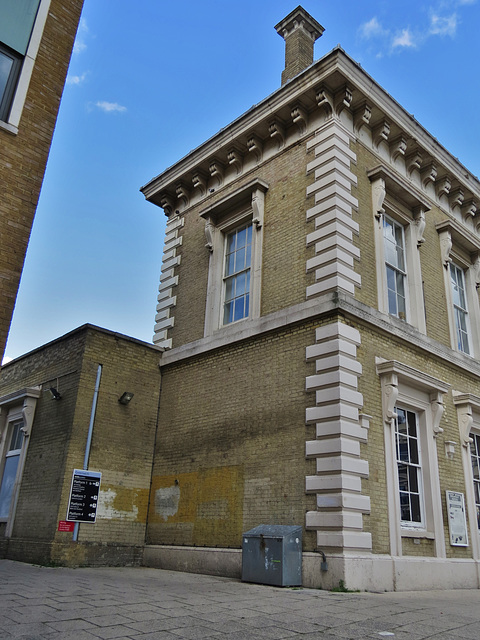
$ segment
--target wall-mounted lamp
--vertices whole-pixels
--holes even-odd
[[[51,387],[48,389],[52,395],[52,398],[56,400],[60,400],[62,397],[59,391],[54,387]]]
[[[134,395],[134,393],[125,391],[118,400],[120,404],[125,405],[127,405],[132,399]]]
[[[445,441],[445,452],[447,459],[452,460],[453,460],[455,451],[455,448],[456,442],[452,441]]]

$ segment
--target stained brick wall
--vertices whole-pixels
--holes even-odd
[[[73,44],[84,0],[52,0],[19,126],[18,134],[13,134],[0,127],[0,232],[0,357],[3,354],[33,220],[42,182]]]
[[[38,402],[21,485],[13,532],[5,554],[10,558],[45,562],[50,560],[64,564],[129,564],[139,562],[144,538],[156,427],[158,399],[160,389],[159,352],[150,345],[87,325],[5,366],[2,372],[0,396],[27,386],[44,385]],[[89,463],[89,469],[102,472],[102,480],[96,524],[80,524],[78,543],[72,543],[72,533],[57,532],[58,520],[65,520],[73,468],[83,468],[84,456],[96,379],[99,363],[102,369]],[[134,397],[128,405],[122,405],[117,401],[124,391],[134,392]],[[52,399],[48,386],[56,386],[62,395],[61,401]]]
[[[147,536],[147,543],[210,546],[241,547],[241,533],[261,523],[303,525],[305,511],[315,507],[315,498],[305,494],[305,474],[315,473],[315,462],[305,459],[305,440],[315,428],[305,426],[305,407],[312,402],[305,390],[305,348],[314,338],[314,324],[309,322],[211,352],[207,355],[162,368],[162,392]],[[305,549],[314,548],[313,534],[308,532],[304,540]]]

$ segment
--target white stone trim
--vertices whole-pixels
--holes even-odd
[[[465,480],[466,505],[469,525],[473,556],[476,560],[480,560],[480,532],[477,525],[477,517],[474,490],[474,484],[472,466],[470,451],[470,443],[472,439],[469,433],[473,430],[480,434],[480,397],[472,394],[452,391],[453,400],[457,411],[457,417],[461,446],[460,448]]]
[[[173,315],[176,304],[176,296],[172,294],[174,289],[178,284],[178,275],[175,275],[175,271],[181,262],[181,256],[177,254],[177,249],[182,246],[183,236],[179,235],[184,225],[184,218],[174,214],[167,222],[165,237],[158,297],[157,298],[158,303],[156,309],[153,343],[157,346],[166,349],[172,348],[172,339],[168,337],[168,329],[174,326],[175,319]]]
[[[358,259],[359,253],[353,242],[353,234],[358,234],[358,225],[352,218],[352,211],[358,207],[358,200],[351,195],[352,186],[356,185],[357,179],[350,169],[350,162],[356,162],[356,154],[350,150],[350,136],[337,119],[333,118],[325,124],[307,144],[307,149],[314,148],[316,159],[307,165],[307,173],[314,171],[315,180],[307,189],[307,196],[314,196],[315,205],[307,210],[306,217],[307,221],[314,220],[316,231],[307,235],[307,246],[315,243],[315,257],[307,261],[306,270],[315,272],[315,284],[308,286],[306,290],[307,298],[315,297],[332,290],[341,289],[353,295],[356,287],[361,286],[361,278],[354,270],[353,257]],[[332,262],[332,249],[337,251]]]
[[[261,299],[261,284],[263,241],[265,198],[265,194],[268,189],[268,184],[258,178],[240,187],[230,194],[201,212],[200,216],[205,219],[206,246],[210,252],[204,332],[204,336],[208,337],[220,330],[232,331],[233,327],[238,323],[242,324],[252,318],[260,317]],[[234,228],[248,222],[252,223],[252,239],[250,285],[249,317],[223,327],[224,279],[225,240],[226,234]]]
[[[321,548],[339,548],[345,551],[371,549],[371,534],[363,531],[362,513],[370,512],[370,498],[361,494],[361,478],[368,478],[368,462],[360,457],[360,442],[365,442],[367,438],[366,420],[360,418],[359,410],[363,405],[363,396],[358,391],[358,377],[361,373],[361,365],[356,359],[360,338],[358,330],[341,322],[337,322],[317,328],[316,333],[316,344],[306,347],[306,360],[316,360],[317,374],[306,377],[306,390],[315,390],[316,406],[306,409],[306,422],[316,422],[317,439],[306,443],[306,457],[315,458],[317,476],[306,476],[306,491],[317,493],[317,512],[306,512],[306,526],[317,531],[317,545]]]
[[[5,531],[5,537],[10,537],[12,533],[18,499],[18,494],[23,474],[24,467],[34,419],[37,401],[40,396],[42,387],[38,386],[35,387],[29,387],[4,396],[0,398],[0,482],[2,478],[9,433],[8,425],[13,421],[19,419],[23,419],[23,425],[22,430],[25,436],[18,464],[10,508]]]
[[[435,556],[441,558],[446,556],[441,497],[439,487],[439,474],[436,439],[443,430],[439,425],[443,410],[439,412],[439,405],[443,408],[443,395],[451,388],[449,384],[402,363],[395,361],[376,358],[376,370],[381,379],[384,432],[387,493],[387,504],[390,538],[390,552],[392,556],[402,556],[402,537],[411,537],[411,531],[416,531],[416,537],[434,538]],[[394,421],[396,417],[395,410],[397,404],[416,412],[419,420],[419,436],[422,459],[421,474],[423,490],[423,507],[424,525],[415,529],[403,527],[401,523],[397,465],[396,461]]]

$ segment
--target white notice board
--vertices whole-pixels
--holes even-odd
[[[468,546],[468,539],[466,518],[464,494],[459,492],[449,491],[447,489],[446,494],[447,509],[450,537],[450,542],[451,546]]]

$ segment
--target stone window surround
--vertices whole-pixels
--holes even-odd
[[[454,350],[458,351],[455,318],[454,313],[453,296],[450,273],[450,265],[452,261],[464,271],[468,314],[470,354],[465,354],[480,359],[480,304],[477,290],[480,286],[480,241],[470,232],[454,220],[449,219],[435,225],[439,236],[444,274],[445,289],[451,346]]]
[[[473,394],[460,392],[461,391],[452,391],[453,401],[457,411],[457,416],[461,446],[461,453],[463,465],[465,481],[465,499],[469,525],[473,556],[475,560],[480,560],[480,532],[477,526],[476,510],[473,481],[473,475],[470,451],[470,444],[472,441],[470,434],[473,430],[480,435],[480,397]]]
[[[7,122],[0,121],[0,128],[4,129],[13,134],[17,134],[21,117],[25,103],[30,82],[47,18],[48,17],[51,0],[41,0],[37,13],[31,35],[29,43],[22,65]]]
[[[219,329],[227,329],[238,322],[223,325],[222,319],[223,309],[223,275],[226,234],[235,228],[249,221],[253,221],[252,251],[250,285],[250,307],[248,319],[260,317],[262,256],[265,194],[268,189],[268,184],[259,178],[255,178],[201,212],[200,216],[205,219],[206,246],[210,252],[204,336],[209,336]],[[247,318],[237,321],[243,322]]]
[[[444,411],[443,397],[450,387],[447,383],[397,361],[376,358],[376,370],[381,379],[387,489],[387,497],[391,555],[402,556],[402,537],[434,539],[435,557],[445,557],[445,541],[442,511],[442,504],[438,481],[439,476],[436,439],[443,431],[440,424]],[[422,482],[423,486],[426,524],[425,528],[401,526],[401,522],[394,434],[395,408],[397,404],[417,413],[420,430],[420,439],[422,454]]]
[[[377,285],[378,295],[378,308],[382,313],[389,314],[387,291],[383,228],[383,217],[386,215],[404,227],[406,268],[406,322],[413,325],[421,332],[426,334],[426,327],[420,258],[419,249],[424,242],[423,233],[425,226],[425,214],[430,208],[428,201],[409,183],[383,164],[368,171],[367,174],[371,182],[375,241]]]
[[[8,442],[8,437],[10,433],[9,425],[16,420],[23,419],[23,425],[22,430],[25,436],[23,443],[17,470],[17,474],[13,492],[9,515],[7,519],[0,519],[0,522],[7,522],[5,533],[5,537],[10,537],[13,527],[18,497],[18,492],[20,485],[36,408],[37,399],[41,396],[41,386],[26,388],[10,394],[0,397],[0,478],[2,477],[5,458]]]

